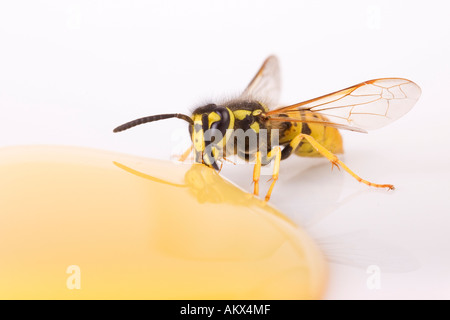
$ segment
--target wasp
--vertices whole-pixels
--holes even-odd
[[[278,101],[280,93],[280,70],[278,58],[272,55],[267,58],[241,95],[234,99],[217,103],[210,103],[196,108],[190,116],[178,113],[153,115],[131,121],[115,128],[113,132],[119,132],[141,124],[171,118],[177,118],[188,122],[192,145],[179,159],[183,161],[194,151],[195,161],[220,171],[218,163],[226,159],[227,154],[237,155],[244,160],[254,162],[253,177],[254,195],[259,195],[259,185],[261,166],[273,162],[272,181],[264,200],[269,200],[279,175],[280,161],[286,159],[293,154],[304,157],[325,157],[331,164],[346,171],[358,181],[370,186],[380,188],[394,189],[394,185],[373,183],[360,177],[335,155],[343,153],[343,141],[339,129],[366,133],[370,130],[382,127],[396,120],[408,112],[414,105],[421,95],[421,88],[412,81],[401,78],[383,78],[371,80],[316,98],[290,105],[280,105]],[[257,143],[250,143],[248,138],[242,143],[235,143],[236,137],[233,133],[239,131],[255,134]],[[259,139],[263,131],[267,139]],[[273,139],[276,133],[277,139]]]

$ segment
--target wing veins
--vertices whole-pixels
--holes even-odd
[[[313,123],[320,124],[320,125],[338,128],[338,129],[342,129],[359,132],[363,133],[367,133],[367,131],[361,128],[347,125],[343,124],[335,123],[330,121],[326,121],[314,119],[298,119],[286,117],[269,117],[267,120],[271,121],[288,122]]]
[[[358,127],[369,130],[380,128],[397,119],[408,112],[414,105],[420,96],[421,92],[420,87],[412,81],[401,78],[381,78],[364,82],[351,87],[299,103],[283,107],[269,111],[263,114],[266,118],[275,117],[285,115],[295,118],[297,113],[303,117],[308,116],[308,112],[315,114],[324,116],[326,121],[333,121],[334,126],[350,124],[351,129]],[[322,123],[319,121],[311,121],[317,123]]]
[[[299,111],[303,111],[303,110],[315,112],[329,110],[335,109],[352,107],[357,106],[373,103],[382,99],[389,100],[389,99],[382,98],[381,95],[379,98],[367,102],[356,104],[349,104],[340,106],[336,106],[325,108],[324,108],[317,110],[313,110],[313,108],[317,108],[318,107],[322,105],[320,105],[314,106],[308,109],[306,109],[288,110],[284,112],[279,112],[282,113],[294,113]]]

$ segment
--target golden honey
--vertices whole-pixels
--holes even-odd
[[[323,255],[308,235],[269,204],[246,193],[206,166],[180,164],[85,148],[32,146],[0,148],[0,299],[316,299],[322,296],[326,282],[327,268]]]

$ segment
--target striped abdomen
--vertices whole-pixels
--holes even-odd
[[[280,131],[280,144],[284,145],[288,143],[296,136],[300,133],[310,135],[319,143],[331,152],[335,154],[343,153],[343,144],[341,135],[337,128],[327,127],[320,124],[312,123],[290,122],[286,122],[286,128]],[[311,157],[321,157],[321,154],[316,151],[307,141],[303,140],[295,151],[296,154],[300,156]],[[311,116],[322,120],[326,120],[325,116],[307,111],[297,111],[299,113],[286,115],[287,117],[291,116],[297,119],[307,116],[309,119]]]

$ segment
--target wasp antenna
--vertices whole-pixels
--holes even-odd
[[[165,119],[174,118],[178,118],[186,121],[192,125],[193,125],[193,121],[192,118],[186,115],[177,113],[175,114],[164,114],[149,116],[141,118],[128,122],[117,127],[112,131],[115,132],[120,132],[141,124]]]

